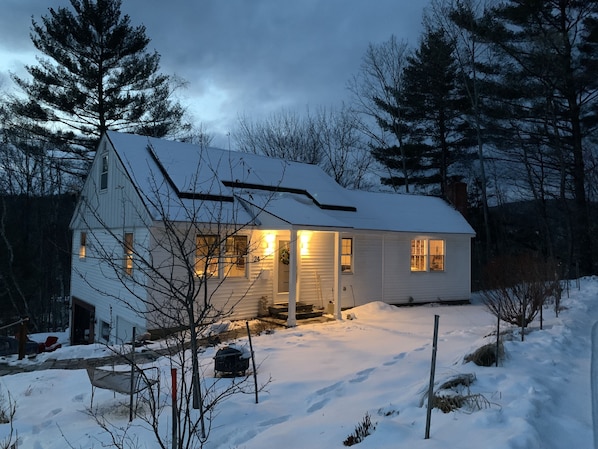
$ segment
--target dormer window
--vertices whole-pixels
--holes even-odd
[[[108,186],[108,153],[104,153],[101,157],[100,172],[100,190],[106,190]]]

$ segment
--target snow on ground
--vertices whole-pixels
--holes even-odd
[[[417,448],[553,449],[593,447],[591,378],[591,327],[598,319],[598,278],[594,277],[571,283],[562,303],[564,309],[557,319],[551,307],[544,310],[544,330],[536,321],[522,343],[516,330],[514,340],[505,341],[506,360],[498,367],[479,367],[471,363],[463,364],[463,357],[492,339],[486,337],[496,328],[495,318],[479,303],[461,306],[423,306],[396,308],[380,303],[373,303],[352,309],[353,320],[300,326],[254,337],[253,343],[258,365],[258,381],[270,380],[257,405],[252,394],[234,396],[220,405],[207,448],[343,448],[343,442],[368,413],[377,429],[356,447],[378,449],[402,447]],[[0,390],[16,399],[17,409],[14,425],[20,437],[19,448],[47,449],[67,447],[65,437],[74,448],[101,447],[109,438],[86,413],[91,401],[91,387],[85,370],[39,370],[0,377]],[[481,411],[462,410],[448,413],[433,409],[429,441],[425,439],[426,408],[422,399],[429,383],[434,315],[439,315],[439,338],[436,373],[437,384],[457,374],[471,373],[476,376],[469,393],[480,395]],[[98,344],[85,347],[64,347],[53,353],[40,355],[37,359],[18,362],[12,359],[3,362],[39,364],[49,357],[61,358],[96,357],[108,350]],[[128,398],[103,390],[96,390],[94,404],[108,408],[119,402],[127,403]],[[133,431],[140,447],[156,447],[151,433],[143,429],[138,419]],[[209,348],[201,355],[207,377],[213,375],[213,357],[217,348]],[[168,361],[162,357],[154,364],[163,368],[165,389],[169,384]],[[126,424],[129,415],[121,408],[110,416],[116,422]],[[8,424],[0,425],[0,439],[8,430]]]

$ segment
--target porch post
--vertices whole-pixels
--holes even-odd
[[[341,306],[341,278],[340,274],[341,266],[341,234],[338,232],[334,232],[334,266],[333,270],[334,276],[333,280],[334,284],[333,298],[334,304],[334,315],[335,319],[340,320],[342,319]]]
[[[292,327],[296,326],[296,313],[297,291],[297,260],[299,256],[299,243],[297,230],[292,229],[290,235],[290,246],[289,269],[289,296],[287,326]]]

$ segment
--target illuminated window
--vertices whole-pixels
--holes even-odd
[[[108,185],[108,153],[104,153],[101,158],[100,171],[100,189],[103,190],[107,189]]]
[[[225,253],[223,257],[223,265],[227,276],[234,277],[242,277],[246,276],[246,262],[248,246],[248,237],[239,235],[237,236],[233,236],[227,237],[225,244]]]
[[[80,235],[79,256],[80,259],[85,259],[86,257],[87,246],[86,241],[86,232],[81,232]]]
[[[341,272],[346,273],[351,273],[353,270],[352,265],[353,267],[353,251],[352,238],[342,238],[341,247]]]
[[[430,240],[429,245],[429,267],[430,271],[444,271],[445,262],[444,257],[445,259],[444,240]]]
[[[124,271],[126,275],[132,276],[133,272],[133,233],[125,233],[124,236],[123,246],[124,252]]]
[[[426,240],[411,240],[411,271],[426,271]]]
[[[219,243],[220,239],[218,235],[198,235],[196,238],[196,246],[195,271],[197,276],[203,276],[218,277],[218,263],[220,252]]]
[[[445,244],[444,240],[433,240],[415,239],[411,241],[411,272],[432,271],[444,271],[445,267]]]

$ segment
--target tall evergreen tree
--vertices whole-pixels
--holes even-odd
[[[157,52],[148,52],[149,39],[144,26],[133,27],[128,15],[121,15],[121,0],[70,0],[72,10],[62,7],[49,9],[49,15],[43,16],[40,23],[32,19],[32,43],[45,56],[38,58],[38,65],[26,66],[30,79],[13,76],[14,80],[26,95],[26,101],[16,100],[12,106],[16,116],[24,119],[18,125],[59,147],[78,162],[84,162],[78,169],[85,173],[85,163],[91,160],[98,137],[108,129],[161,137],[172,134],[182,127],[183,107],[172,98],[174,79],[158,72],[160,56]]]
[[[570,212],[572,259],[579,261],[582,274],[594,272],[594,260],[586,190],[586,154],[590,154],[594,144],[591,140],[597,130],[596,112],[598,104],[598,79],[594,73],[598,63],[597,36],[598,1],[552,0],[548,1],[526,0],[510,0],[488,10],[486,16],[476,23],[474,31],[490,44],[502,62],[496,75],[494,113],[497,121],[503,125],[495,141],[506,149],[510,157],[520,161],[531,188],[540,191],[537,196],[549,193],[564,200],[563,207],[568,207],[568,199],[573,199],[574,207]]]
[[[472,131],[465,117],[471,106],[466,95],[453,52],[454,48],[442,29],[428,29],[415,53],[407,59],[408,63],[404,73],[404,89],[403,102],[405,118],[409,126],[411,157],[410,164],[418,174],[412,176],[412,180],[421,186],[436,185],[443,195],[450,181],[460,179],[459,173],[451,168],[458,162],[464,161],[470,157],[470,150],[474,143]]]

